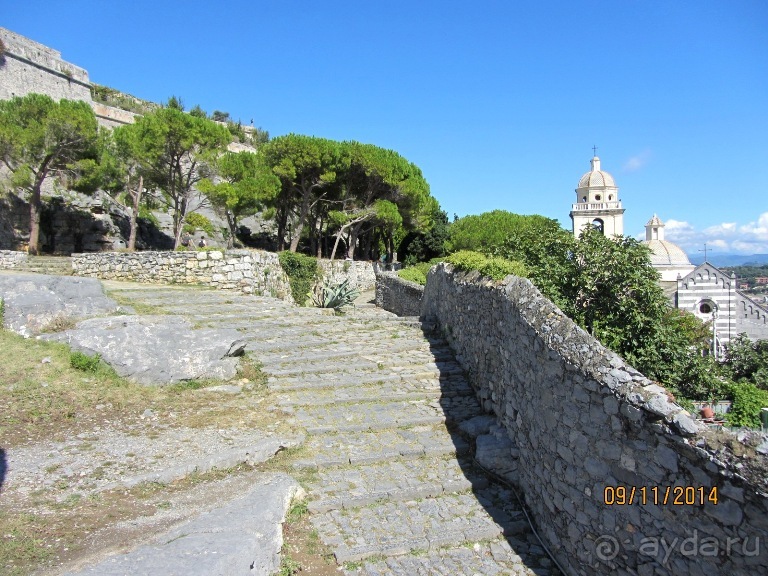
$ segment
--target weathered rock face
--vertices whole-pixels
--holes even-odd
[[[73,318],[84,318],[95,315],[115,313],[119,308],[117,303],[105,296],[100,282],[96,279],[22,274],[0,273],[0,295],[4,302],[4,326],[26,337],[43,331],[54,323]]]
[[[75,193],[67,193],[67,197],[54,196],[44,205],[41,217],[41,249],[43,253],[68,255],[74,252],[89,252],[110,251],[126,247],[130,231],[130,215],[128,211],[100,191],[91,196]],[[26,249],[29,237],[29,205],[19,197],[11,194],[0,200],[0,247],[10,249]],[[142,248],[170,249],[173,245],[172,237],[140,219],[137,231],[137,248]]]
[[[421,315],[438,324],[470,378],[485,409],[493,414],[511,443],[507,446],[494,427],[477,439],[478,454],[488,466],[505,469],[516,477],[541,534],[561,564],[572,574],[654,574],[659,575],[756,574],[768,565],[764,543],[768,540],[768,460],[755,449],[761,440],[760,434],[716,435],[705,430],[686,412],[669,400],[665,389],[650,381],[578,327],[527,280],[513,277],[497,283],[473,274],[458,273],[445,263],[431,270],[421,305]],[[510,466],[502,461],[506,450]]]
[[[93,318],[79,322],[76,328],[59,333],[42,335],[42,339],[67,343],[73,349],[89,355],[99,354],[119,375],[145,385],[166,384],[195,379],[229,379],[235,376],[239,357],[243,353],[246,343],[234,329],[192,329],[191,323],[184,318],[173,316],[115,316],[106,318]]]

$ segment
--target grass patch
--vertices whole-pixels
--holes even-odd
[[[78,351],[75,351],[70,354],[70,366],[75,369],[85,372],[95,373],[99,370],[101,358],[99,354],[92,356],[90,356]]]
[[[168,386],[143,386],[132,383],[116,375],[110,367],[102,363],[93,371],[84,372],[72,365],[70,349],[65,344],[24,338],[9,331],[0,330],[0,415],[0,434],[5,449],[43,439],[60,440],[79,433],[105,421],[137,422],[148,407],[162,419],[173,413],[173,425],[194,427],[217,426],[253,427],[271,423],[270,416],[261,411],[243,409],[252,406],[253,394],[266,395],[266,378],[260,371],[258,363],[252,362],[246,369],[249,379],[258,384],[250,393],[224,398],[199,389],[220,381],[190,381]]]

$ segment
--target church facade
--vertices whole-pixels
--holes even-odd
[[[721,351],[723,346],[741,333],[745,333],[751,340],[768,339],[768,310],[738,290],[735,274],[729,276],[707,262],[697,266],[692,265],[682,248],[664,238],[664,224],[655,213],[646,224],[646,237],[643,243],[649,247],[651,263],[659,273],[659,283],[673,306],[692,313],[712,327],[716,351]],[[576,189],[576,200],[570,212],[574,236],[578,237],[586,225],[600,229],[606,236],[623,236],[623,217],[624,211],[613,176],[601,169],[599,157],[594,156],[591,161],[591,170],[582,176]]]

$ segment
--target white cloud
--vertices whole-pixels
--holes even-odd
[[[633,172],[638,170],[645,166],[649,161],[652,155],[650,150],[645,150],[631,157],[623,164],[622,169],[625,172]]]
[[[720,253],[755,254],[763,254],[768,253],[768,212],[764,212],[758,216],[756,221],[740,225],[734,222],[726,222],[711,226],[700,231],[688,222],[672,220],[665,221],[665,238],[681,246],[692,257],[707,244],[707,250],[711,249]]]

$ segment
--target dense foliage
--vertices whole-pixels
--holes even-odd
[[[291,134],[273,139],[261,147],[266,163],[281,182],[280,190],[272,204],[277,226],[278,247],[297,251],[301,243],[308,247],[311,254],[328,255],[333,259],[341,243],[345,257],[375,258],[380,253],[391,254],[404,235],[411,230],[428,230],[437,205],[420,170],[395,152],[371,145],[354,142],[339,142],[327,139]],[[333,247],[329,248],[328,240],[332,239]]]
[[[294,252],[284,251],[278,254],[279,260],[282,268],[289,278],[292,296],[297,305],[304,306],[310,294],[312,287],[320,275],[320,271],[316,258]]]
[[[11,187],[28,195],[30,207],[30,223],[29,254],[37,254],[40,250],[39,242],[40,220],[43,203],[41,192],[43,182],[52,174],[72,181],[77,179],[84,169],[83,162],[97,157],[98,132],[96,118],[90,106],[86,102],[63,100],[56,102],[44,94],[30,94],[0,102],[0,160],[11,172]]]
[[[448,252],[447,247],[450,231],[450,225],[447,214],[436,205],[432,218],[432,225],[425,231],[413,231],[405,235],[398,248],[398,257],[407,267],[421,262],[425,262],[445,256]]]
[[[254,214],[275,200],[280,188],[280,181],[265,163],[262,155],[244,151],[238,153],[226,152],[211,162],[217,177],[202,179],[198,187],[201,192],[205,193],[214,207],[223,213],[229,227],[228,242],[229,248],[234,244],[240,219]]]

